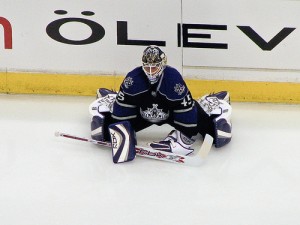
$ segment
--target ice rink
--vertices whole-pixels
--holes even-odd
[[[233,102],[233,138],[231,143],[222,149],[212,149],[203,165],[199,167],[190,167],[138,157],[132,162],[117,165],[113,164],[110,150],[88,143],[62,138],[54,137],[54,131],[60,131],[89,138],[90,129],[88,107],[95,97],[20,95],[11,95],[1,94],[0,99],[1,104],[0,118],[0,225],[7,225],[296,225],[300,223],[300,105],[241,103]],[[138,134],[139,143],[161,139],[170,131],[170,127],[152,127]]]

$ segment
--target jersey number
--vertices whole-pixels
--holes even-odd
[[[117,96],[117,100],[122,101],[124,101],[124,93],[120,91],[119,91]]]
[[[191,97],[190,94],[187,94],[181,103],[184,107],[186,107],[192,105],[193,102]]]

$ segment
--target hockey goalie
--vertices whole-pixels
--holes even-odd
[[[181,75],[176,69],[168,65],[166,55],[158,46],[148,46],[144,51],[142,57],[142,66],[137,67],[127,74],[120,87],[118,93],[104,88],[97,89],[97,99],[91,104],[89,109],[91,117],[91,135],[93,139],[101,141],[109,141],[112,143],[113,155],[113,161],[116,163],[129,161],[133,160],[135,156],[134,147],[136,143],[135,133],[155,124],[159,126],[163,124],[170,124],[174,129],[162,140],[154,141],[149,144],[153,149],[170,152],[182,155],[190,155],[194,150],[192,146],[198,133],[204,137],[206,133],[210,135],[214,138],[214,144],[217,149],[231,142],[231,110],[230,99],[228,91],[223,91],[213,94],[209,94],[202,97],[198,100],[194,100],[191,93]]]

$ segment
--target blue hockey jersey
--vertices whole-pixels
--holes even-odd
[[[112,117],[117,120],[131,120],[137,118],[141,118],[151,123],[158,124],[168,123],[175,124],[186,129],[197,126],[197,108],[195,107],[195,103],[189,90],[180,73],[174,68],[167,66],[164,70],[158,82],[151,85],[142,68],[143,67],[138,67],[127,74],[121,85],[113,107]]]

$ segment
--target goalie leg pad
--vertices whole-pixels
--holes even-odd
[[[107,96],[109,94],[116,94],[118,93],[112,90],[110,90],[106,88],[100,88],[98,89],[97,89],[96,93],[96,97],[97,99],[100,98]]]
[[[115,163],[119,163],[131,161],[135,158],[136,154],[135,148],[136,142],[135,133],[131,126],[130,122],[126,121],[121,121],[123,122],[120,122],[109,125],[109,129],[111,140],[112,148],[112,152],[113,162]]]
[[[232,137],[231,132],[232,132],[231,117],[232,108],[230,104],[230,97],[228,91],[224,91],[214,94],[206,95],[197,101],[199,104],[209,117],[212,119],[214,127],[214,138],[215,148],[219,148],[229,143]]]
[[[99,113],[99,115],[95,116],[92,117],[91,122],[91,135],[92,139],[99,141],[105,141],[104,134],[104,129],[103,125],[104,125],[105,116]]]
[[[215,147],[218,148],[219,148],[227,144],[231,141],[232,136],[231,131],[232,133],[231,116],[231,111],[232,111],[231,107],[226,101],[220,100],[220,107],[222,110],[222,114],[214,119],[213,122],[215,126]]]
[[[225,91],[223,91],[213,94],[205,95],[202,97],[197,101],[201,107],[209,116],[214,115],[218,115],[222,113],[220,106],[223,103],[221,102],[226,102],[229,106],[230,104],[230,97],[229,92]]]

